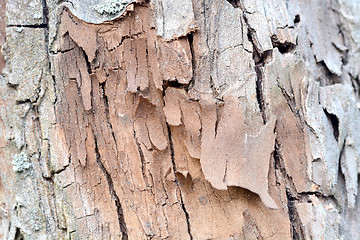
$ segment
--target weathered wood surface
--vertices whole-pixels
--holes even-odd
[[[114,0],[110,1],[0,0],[0,69],[2,73],[0,79],[0,239],[145,239],[360,239],[358,181],[360,169],[360,102],[359,95],[360,3],[356,0],[294,1],[205,0],[201,1],[144,1]]]

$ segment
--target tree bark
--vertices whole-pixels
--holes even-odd
[[[67,1],[45,0],[0,0],[0,93],[0,238],[9,239],[360,239],[360,216],[358,175],[360,171],[360,100],[359,88],[360,32],[360,4],[355,0],[296,1],[202,0],[145,1],[121,0],[75,0]]]

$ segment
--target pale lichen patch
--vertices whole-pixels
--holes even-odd
[[[108,3],[100,4],[94,6],[94,10],[98,13],[102,15],[114,15],[119,13],[125,11],[126,6],[132,2],[128,0],[114,0]]]
[[[14,172],[18,172],[19,173],[24,171],[30,169],[32,165],[26,153],[22,152],[19,154],[14,156],[14,158],[12,162],[13,166],[13,168]]]

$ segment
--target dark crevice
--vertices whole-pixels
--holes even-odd
[[[59,50],[56,52],[52,51],[50,52],[51,54],[66,53],[71,51],[75,49],[77,47],[72,47],[74,48],[71,48],[63,50]]]
[[[98,147],[96,134],[93,131],[94,140],[95,144],[96,162],[100,169],[104,175],[108,184],[109,190],[109,192],[116,205],[120,229],[122,236],[122,240],[128,240],[127,226],[126,225],[123,211],[120,200],[115,190],[113,181],[110,174],[106,168],[105,167],[101,160],[101,156]]]
[[[127,39],[135,39],[133,37],[126,35],[124,36],[122,36],[120,41],[118,45],[108,50],[111,51],[112,51],[116,49],[122,45],[126,38]]]
[[[215,84],[211,75],[210,76],[209,78],[210,82],[210,87],[212,91],[213,96],[216,97],[217,91],[215,87]]]
[[[334,138],[338,141],[339,135],[339,120],[337,116],[328,112],[326,109],[323,109],[326,116],[328,120],[331,124],[332,125]]]
[[[24,240],[25,239],[23,233],[22,235],[22,230],[21,232],[20,228],[16,228],[16,232],[15,235],[14,240]]]
[[[280,42],[280,41],[276,35],[272,35],[271,38],[272,44],[274,48],[278,48],[279,52],[282,54],[288,53],[294,50],[296,46],[295,44],[287,41],[283,42],[285,43]]]
[[[291,225],[291,229],[292,239],[295,240],[305,239],[303,232],[302,225],[298,214],[295,206],[295,202],[298,200],[293,193],[288,187],[286,190],[286,194],[288,202],[287,203],[289,218]]]
[[[278,82],[278,86],[282,93],[282,94],[284,97],[290,110],[297,120],[299,125],[299,129],[302,129],[302,127],[305,123],[305,122],[296,105],[295,99],[294,97],[289,95],[289,94],[283,87],[279,85],[279,83]]]
[[[218,99],[219,101],[216,102],[216,114],[215,131],[215,139],[218,133],[218,128],[220,121],[222,117],[223,111],[224,102],[222,102],[222,101]]]
[[[53,178],[53,175],[62,173],[62,172],[66,170],[67,168],[71,163],[71,157],[67,158],[69,159],[69,164],[64,166],[64,167],[55,171],[56,170],[51,170],[51,178]]]
[[[29,103],[31,104],[33,102],[29,99],[26,99],[22,100],[16,100],[16,103],[17,105]]]
[[[7,84],[8,87],[13,89],[17,91],[19,86],[19,84],[18,83],[14,84],[9,82]]]
[[[360,97],[360,81],[359,77],[355,77],[350,74],[349,73],[351,81],[352,85],[352,86],[357,97]]]
[[[167,126],[169,138],[170,147],[172,164],[173,165],[173,169],[175,180],[175,182],[179,190],[180,196],[181,206],[186,218],[188,234],[189,234],[190,240],[193,240],[193,237],[191,233],[191,227],[190,222],[189,215],[186,209],[183,199],[182,191],[181,191],[176,173],[177,172],[176,167],[175,160],[175,156],[172,138],[171,129],[169,125],[167,123]]]
[[[292,239],[295,240],[305,239],[302,224],[298,213],[295,205],[299,200],[299,196],[295,188],[292,178],[286,173],[285,163],[280,150],[280,145],[276,138],[275,143],[273,157],[274,155],[274,165],[275,169],[279,171],[286,184],[285,188],[287,200],[287,204],[288,212],[290,223]]]
[[[118,147],[116,138],[115,133],[112,126],[110,119],[109,107],[109,103],[108,98],[105,91],[105,86],[106,82],[104,82],[99,84],[100,87],[102,92],[102,99],[103,97],[105,111],[106,121],[108,125],[113,139],[115,144],[116,152],[116,156],[118,156]]]
[[[195,82],[195,66],[196,68],[195,60],[195,56],[193,44],[193,40],[194,40],[192,32],[187,35],[187,37],[189,44],[190,51],[191,55],[192,71],[192,76],[191,80],[188,85],[186,89],[187,92],[189,90],[187,89],[191,86],[189,85],[194,86]]]
[[[92,74],[91,63],[89,61],[88,56],[85,51],[82,47],[79,47],[79,50],[80,48],[84,56],[84,58],[86,62],[87,68],[87,72],[90,74]]]
[[[265,106],[265,102],[263,90],[263,71],[262,69],[265,64],[271,59],[272,54],[272,50],[270,50],[262,52],[260,51],[255,40],[255,30],[251,28],[244,13],[243,12],[243,17],[248,29],[248,31],[247,36],[253,47],[253,59],[255,64],[256,80],[256,96],[260,111],[261,112],[264,124],[266,124],[267,120]]]
[[[250,25],[246,16],[246,10],[241,0],[226,0],[235,8],[240,8],[243,12],[242,16],[244,21],[247,28],[247,37],[249,41],[253,47],[253,58],[255,65],[254,69],[256,73],[256,96],[260,112],[261,112],[264,124],[267,124],[266,107],[265,100],[263,90],[263,71],[262,69],[267,62],[271,59],[272,55],[272,50],[262,51],[259,48],[256,39],[256,31]]]
[[[343,50],[339,49],[336,45],[332,45],[344,54],[341,55],[341,59],[343,66],[347,65],[349,61],[349,50]]]
[[[183,89],[187,90],[189,86],[188,84],[182,84],[175,80],[174,81],[170,80],[164,80],[163,83],[163,88],[165,93],[165,90],[169,87],[177,88],[179,89]]]
[[[108,49],[110,52],[113,51],[121,46],[126,39],[136,39],[140,37],[142,37],[140,36],[144,34],[142,33],[135,33],[131,35],[126,35],[122,36],[120,41],[117,45],[110,49]],[[129,50],[132,51],[132,49]]]
[[[256,81],[256,96],[260,111],[261,112],[264,124],[266,124],[267,120],[265,109],[265,102],[263,90],[263,71],[262,69],[264,65],[267,61],[269,57],[273,53],[270,51],[266,51],[262,53],[259,52],[253,40],[252,34],[250,33],[251,29],[249,27],[248,32],[248,38],[251,43],[252,43],[253,47],[253,59],[255,63]]]
[[[102,96],[104,103],[105,112],[107,120],[107,122],[110,126],[111,128],[111,132],[114,134],[112,130],[112,129],[109,117],[109,103],[108,98],[105,91],[105,86],[106,82],[102,82],[104,83],[99,83],[99,86],[101,90]],[[114,139],[115,141],[115,136]]]
[[[259,66],[255,65],[255,70],[257,78],[256,79],[256,96],[259,108],[262,115],[263,121],[265,125],[267,121],[265,110],[265,103],[263,93],[263,86],[262,79],[263,75],[262,70]]]
[[[49,72],[51,76],[52,82],[55,90],[56,90],[57,89],[57,85],[55,75],[52,74],[51,67],[51,61],[49,61]],[[54,106],[57,102],[58,98],[56,92],[57,91],[54,91],[54,99],[55,97],[54,102]]]
[[[13,24],[7,25],[7,27],[11,27],[26,28],[42,28],[47,29],[48,27],[48,25],[43,23],[41,24],[34,24],[26,25],[28,24],[19,25]]]
[[[49,11],[46,0],[42,0],[43,14],[43,23],[40,25],[44,25],[45,30],[44,32],[45,42],[45,46],[47,55],[48,65],[48,70],[53,82],[54,88],[55,89],[57,89],[56,84],[55,75],[52,74],[51,63],[49,55],[50,55],[49,36]],[[57,101],[57,97],[55,92],[54,96],[55,94],[54,105]]]
[[[146,175],[146,164],[145,157],[141,148],[141,146],[137,139],[136,134],[136,132],[134,128],[133,129],[135,143],[137,146],[140,157],[141,162],[141,166],[143,178],[146,185],[146,188],[150,187],[148,185],[148,179]]]
[[[214,133],[215,131],[215,137],[216,139],[218,128],[219,123],[220,119],[219,112],[219,108],[220,107],[216,106],[216,117],[215,128]]]
[[[49,11],[46,0],[42,0],[43,16],[43,23],[38,26],[40,26],[45,29],[44,30],[45,45],[47,56],[48,61],[50,64],[49,53]],[[51,69],[49,68],[49,73],[51,73]],[[50,65],[48,66],[50,67]]]
[[[296,14],[294,18],[294,24],[296,24],[300,23],[301,19],[299,14]]]
[[[43,16],[43,22],[42,24],[46,26],[48,29],[49,17],[49,11],[46,0],[42,0]]]
[[[226,0],[235,8],[242,8],[242,4],[241,0]]]

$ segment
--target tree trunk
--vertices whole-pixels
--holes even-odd
[[[360,171],[360,66],[360,3],[356,0],[295,1],[205,0],[153,0],[149,1],[111,0],[0,0],[0,72],[0,178],[0,238],[9,239],[360,239],[360,202],[358,178]]]

